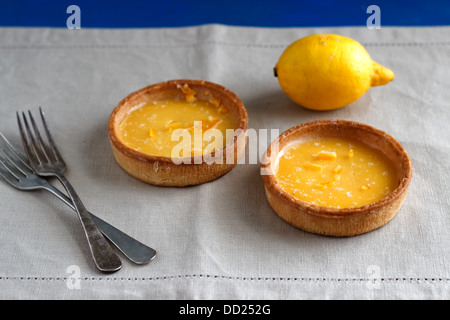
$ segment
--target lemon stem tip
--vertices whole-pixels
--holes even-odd
[[[376,62],[373,62],[373,72],[371,80],[371,86],[377,86],[384,85],[390,82],[390,81],[394,80],[395,76],[392,70],[389,69],[381,65]]]

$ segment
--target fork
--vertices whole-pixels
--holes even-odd
[[[0,139],[6,147],[5,149],[0,143],[0,152],[3,156],[0,155],[0,162],[3,166],[3,169],[0,165],[0,175],[9,183],[14,187],[20,190],[32,190],[43,189],[52,193],[69,206],[72,210],[77,211],[69,198],[45,179],[38,177],[29,166],[28,162],[22,154],[17,151],[0,131]],[[92,214],[91,218],[106,238],[120,250],[128,259],[137,264],[145,264],[151,261],[156,256],[156,251],[138,241],[106,222]]]
[[[84,231],[94,263],[99,270],[105,272],[114,272],[120,270],[122,265],[121,261],[92,220],[90,212],[85,207],[75,190],[63,174],[66,168],[65,162],[59,152],[46,122],[43,111],[39,108],[41,118],[48,142],[44,141],[30,111],[28,113],[32,128],[33,126],[34,135],[27,120],[25,113],[22,112],[24,127],[17,112],[17,118],[22,141],[28,157],[30,165],[38,176],[53,176],[57,178],[65,188],[76,210]]]

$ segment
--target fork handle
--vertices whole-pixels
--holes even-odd
[[[91,217],[95,224],[101,231],[105,237],[111,241],[126,257],[132,261],[137,264],[145,264],[150,262],[156,255],[156,251],[140,242],[111,225],[99,218],[92,214],[91,213]]]
[[[78,215],[86,236],[92,256],[97,267],[100,271],[107,272],[114,272],[119,270],[122,264],[119,258],[95,224],[91,217],[91,213],[87,210],[81,201],[75,190],[63,174],[55,174],[65,188],[70,197]]]
[[[152,248],[147,246],[118,229],[91,213],[91,218],[95,224],[107,239],[119,249],[128,259],[137,264],[145,264],[150,262],[156,255],[156,251]],[[45,183],[45,189],[55,195],[72,209],[76,212],[76,210],[70,198],[69,198],[59,190],[49,183]]]

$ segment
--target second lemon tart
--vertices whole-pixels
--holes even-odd
[[[397,214],[405,199],[412,175],[412,166],[409,156],[400,144],[390,135],[368,125],[351,121],[339,120],[318,120],[296,126],[286,131],[270,145],[262,160],[262,172],[267,200],[273,209],[282,219],[296,227],[309,232],[333,236],[354,236],[374,230],[386,224]]]

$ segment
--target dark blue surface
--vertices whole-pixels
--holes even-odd
[[[68,1],[64,0],[3,0],[0,4],[0,26],[29,27],[56,27],[65,28],[67,19],[71,15],[65,12],[68,6],[74,4],[81,8],[81,28],[136,28],[193,26],[213,23],[238,26],[281,27],[349,26],[365,26],[369,15],[366,11],[368,6],[374,4],[381,8],[381,26],[427,26],[450,25],[450,1],[446,0],[437,1],[421,0],[381,0],[364,1],[348,0],[341,1],[333,0],[301,1],[287,0],[270,1],[266,0],[253,1],[241,0],[206,1],[192,0],[165,0],[161,1],[145,0],[116,1],[98,0]]]

